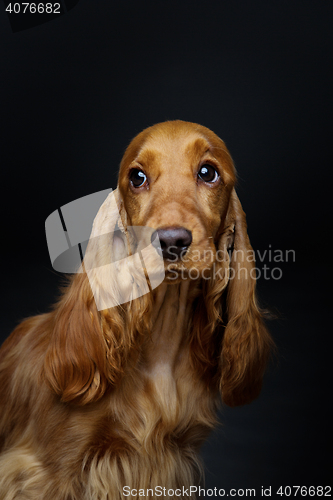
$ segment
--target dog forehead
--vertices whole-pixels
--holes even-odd
[[[213,132],[209,129],[199,124],[179,120],[162,122],[145,129],[134,138],[129,145],[125,153],[121,163],[121,171],[127,170],[133,163],[137,162],[144,166],[153,168],[162,162],[165,166],[169,164],[174,166],[180,162],[184,165],[186,163],[192,165],[199,162],[204,155],[209,152],[224,168],[230,176],[234,178],[235,172],[232,160],[229,152],[224,142]]]
[[[212,131],[194,123],[179,121],[170,121],[157,124],[149,128],[143,144],[143,148],[148,147],[152,147],[162,152],[172,152],[192,154],[193,149],[205,150],[212,146],[211,142],[222,142]],[[208,135],[210,135],[210,139],[209,141]]]
[[[176,136],[163,136],[155,134],[147,139],[140,149],[137,156],[134,160],[146,165],[161,162],[172,163],[181,161],[183,163],[191,163],[194,161],[199,161],[203,154],[209,150],[210,148],[208,141],[196,134],[191,134],[191,136],[184,134],[179,134]]]

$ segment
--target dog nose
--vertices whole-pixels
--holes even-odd
[[[159,239],[161,247],[164,260],[177,261],[180,257],[180,256],[186,252],[192,241],[192,235],[190,231],[182,227],[170,227],[168,228],[158,229],[153,233],[151,237],[151,241],[153,242],[157,235]]]

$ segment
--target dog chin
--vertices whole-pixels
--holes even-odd
[[[188,267],[183,264],[185,263],[171,263],[166,260],[164,264],[165,268],[165,275],[164,282],[171,284],[177,284],[184,280],[190,279],[195,281],[203,277],[202,274],[209,274],[211,266],[203,263],[197,263]]]

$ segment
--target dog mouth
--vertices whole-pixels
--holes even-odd
[[[177,283],[180,281],[190,279],[190,280],[205,279],[209,279],[210,274],[212,269],[214,265],[215,259],[207,259],[209,260],[203,258],[196,260],[190,258],[185,253],[186,261],[182,261],[181,259],[171,262],[167,260],[164,260],[165,279],[168,283]]]

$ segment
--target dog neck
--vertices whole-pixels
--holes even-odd
[[[153,293],[154,306],[152,318],[151,334],[147,339],[142,355],[143,369],[152,391],[160,402],[161,407],[167,408],[168,416],[176,415],[178,405],[177,388],[177,380],[182,370],[181,366],[187,363],[188,350],[189,328],[194,298],[199,294],[199,286],[192,280],[184,280],[176,284],[171,284],[162,283]]]
[[[155,376],[164,372],[173,373],[177,361],[181,355],[182,349],[187,339],[193,302],[199,291],[198,283],[192,280],[183,280],[176,284],[172,284],[162,283],[157,289],[153,291],[154,307],[152,318],[152,327],[151,336],[146,346],[145,353],[145,363],[147,371]]]

